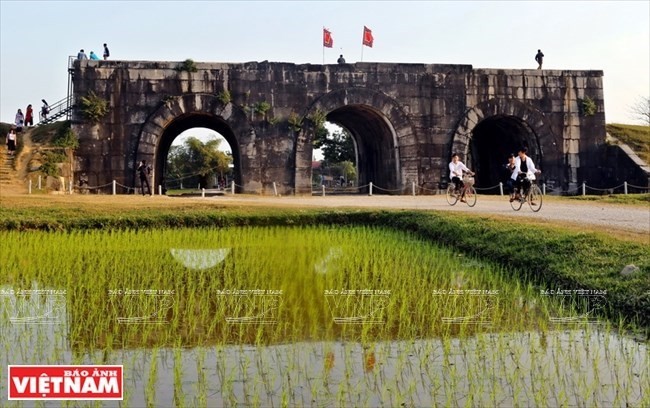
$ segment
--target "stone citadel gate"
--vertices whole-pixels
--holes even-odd
[[[241,192],[272,192],[274,181],[281,194],[307,194],[311,193],[312,143],[315,127],[325,119],[346,129],[354,137],[360,186],[371,181],[384,189],[410,191],[412,183],[435,190],[440,182],[448,180],[447,164],[454,151],[477,173],[477,187],[493,186],[501,180],[500,169],[509,153],[524,145],[543,172],[544,181],[557,192],[571,189],[584,179],[596,186],[603,175],[600,151],[606,140],[602,71],[472,69],[470,65],[375,63],[323,65],[260,62],[240,63],[195,63],[196,72],[187,72],[179,62],[114,61],[75,61],[72,71],[75,101],[92,92],[109,102],[109,112],[96,123],[85,120],[80,109],[73,110],[72,125],[80,140],[75,171],[88,175],[90,185],[101,185],[113,180],[133,187],[136,182],[136,163],[143,159],[155,164],[154,186],[160,183],[171,141],[187,128],[206,127],[225,137],[233,153],[235,178]],[[595,112],[584,112],[584,100],[593,101]]]

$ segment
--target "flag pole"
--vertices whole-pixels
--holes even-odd
[[[325,54],[325,45],[323,40],[322,42],[322,47],[323,57],[322,55],[323,63],[322,63],[324,66]],[[324,25],[323,28],[323,34],[325,30],[325,29]]]
[[[361,54],[361,58],[360,62],[363,62],[363,49],[364,45],[363,44],[363,40],[362,43]]]

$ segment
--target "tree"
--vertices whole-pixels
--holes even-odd
[[[356,179],[357,174],[355,166],[351,161],[344,161],[340,163],[342,173],[347,181],[354,180]]]
[[[650,97],[640,97],[636,103],[630,108],[633,118],[636,120],[642,121],[646,125],[650,126]]]
[[[219,150],[220,139],[211,139],[204,143],[200,140],[194,137],[190,137],[185,141],[184,145],[178,146],[172,146],[168,154],[166,172],[166,178],[171,179],[180,179],[185,178],[187,183],[198,180],[200,187],[204,188],[209,185],[208,181],[211,176],[228,172],[230,163],[232,162],[232,156]]]
[[[324,160],[329,163],[339,163],[347,161],[352,163],[356,163],[356,157],[354,145],[354,142],[351,135],[344,129],[341,131],[336,131],[331,134],[329,132],[322,142],[321,147],[323,152]]]

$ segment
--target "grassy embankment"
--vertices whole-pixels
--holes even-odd
[[[625,240],[590,232],[582,232],[551,225],[529,224],[525,221],[498,219],[492,217],[443,213],[406,211],[346,210],[310,210],[226,207],[179,205],[173,208],[102,207],[88,205],[84,207],[0,207],[0,230],[75,230],[98,229],[146,229],[166,227],[291,226],[304,225],[361,225],[378,226],[411,233],[418,237],[433,241],[463,253],[510,266],[517,276],[536,282],[542,288],[606,290],[609,308],[606,312],[611,319],[635,320],[647,330],[650,324],[650,243]],[[640,267],[640,272],[630,277],[620,276],[621,269],[630,263]]]
[[[627,204],[636,204],[634,205],[643,204],[650,205],[650,193],[644,194],[619,194],[601,195],[571,196],[565,197],[570,200],[585,201],[595,201],[604,203]]]
[[[612,136],[616,138],[620,141],[630,146],[630,148],[638,154],[646,163],[650,163],[650,126],[621,124],[608,124],[606,127],[607,132]]]

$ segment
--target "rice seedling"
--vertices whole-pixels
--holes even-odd
[[[311,227],[246,227],[215,229],[163,229],[139,231],[95,231],[60,233],[26,232],[0,232],[7,259],[0,282],[0,362],[4,364],[123,363],[130,380],[125,405],[254,405],[391,405],[620,405],[641,406],[649,400],[641,391],[650,388],[647,345],[624,337],[622,327],[594,320],[592,298],[543,296],[532,282],[514,280],[507,269],[483,260],[462,256],[405,233],[371,227]],[[49,325],[16,324],[18,318],[48,319],[61,318]],[[37,289],[66,291],[64,296],[38,295]]]

